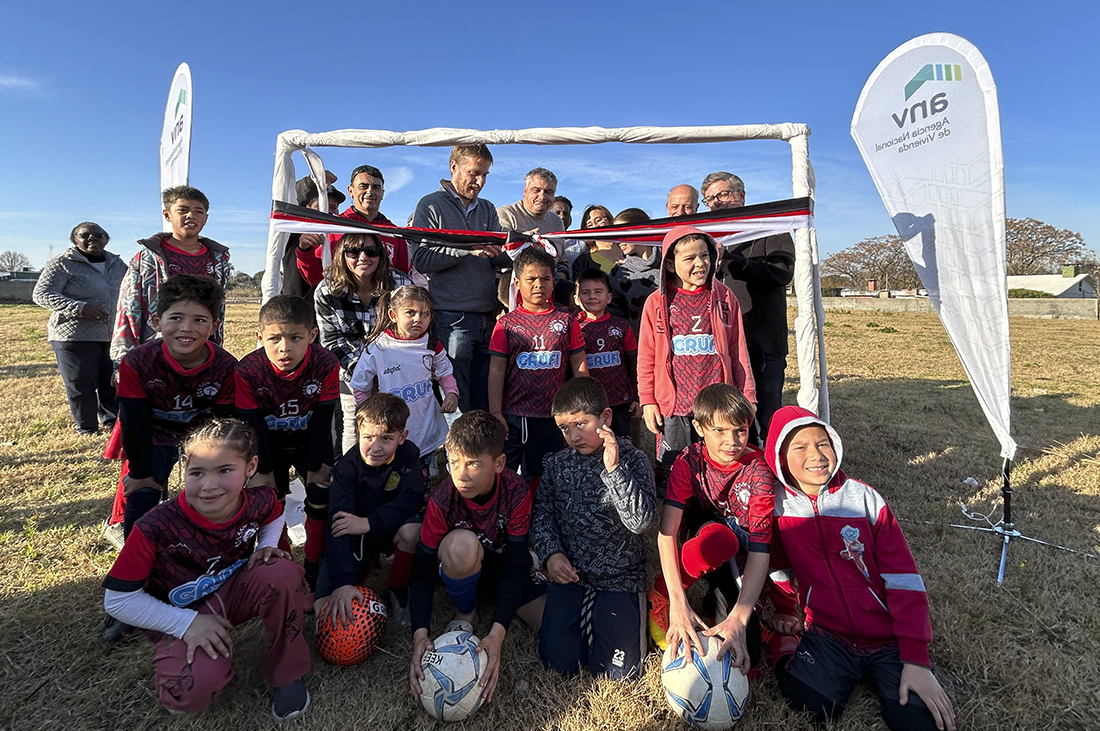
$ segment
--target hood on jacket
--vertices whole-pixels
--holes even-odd
[[[717,265],[717,254],[718,250],[716,242],[710,235],[692,226],[683,225],[675,227],[664,236],[662,243],[660,260],[674,266],[669,256],[669,252],[673,245],[681,239],[689,235],[698,235],[705,238],[710,256],[710,264],[707,279],[708,286],[713,282]],[[663,291],[669,273],[666,265],[662,264],[660,271],[660,285]]]
[[[765,449],[765,458],[769,466],[780,481],[789,489],[800,490],[798,484],[791,480],[781,465],[780,450],[787,438],[800,428],[813,425],[821,426],[826,430],[836,455],[836,468],[824,490],[833,487],[846,479],[841,469],[843,453],[842,443],[838,433],[828,424],[810,411],[801,407],[792,405],[783,407],[775,412],[770,422]]]
[[[635,254],[626,255],[618,264],[619,268],[626,270],[635,275],[653,273],[655,276],[662,261],[660,249],[656,246],[640,247],[641,248],[647,248],[651,253],[648,258]]]

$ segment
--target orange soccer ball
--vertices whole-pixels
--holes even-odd
[[[362,593],[364,600],[354,600],[350,623],[342,628],[328,613],[318,621],[317,632],[317,648],[322,658],[332,664],[340,666],[349,666],[358,664],[366,660],[373,652],[381,640],[387,620],[387,610],[385,604],[376,592],[365,586],[355,587]]]

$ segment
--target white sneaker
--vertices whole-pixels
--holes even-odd
[[[121,550],[125,543],[124,532],[124,528],[122,523],[110,524],[109,520],[105,520],[101,535],[102,539],[113,546],[117,550]]]

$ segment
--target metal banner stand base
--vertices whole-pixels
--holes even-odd
[[[1011,500],[1012,490],[1009,478],[1011,465],[1011,460],[1005,459],[1002,470],[1002,490],[1003,516],[1001,520],[995,523],[990,518],[996,508],[988,514],[975,513],[964,507],[962,511],[965,517],[977,521],[986,521],[987,526],[952,524],[951,527],[997,534],[1002,537],[1001,557],[998,571],[997,586],[1001,587],[1004,581],[1009,545],[1012,539],[1027,541],[1095,559],[1100,557],[1093,554],[1069,548],[1024,535],[1015,528],[1011,515]]]

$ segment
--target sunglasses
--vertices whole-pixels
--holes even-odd
[[[382,252],[382,247],[373,246],[375,247],[357,248],[353,247],[344,249],[343,253],[346,258],[357,259],[361,253],[370,258],[377,258],[381,256]]]

